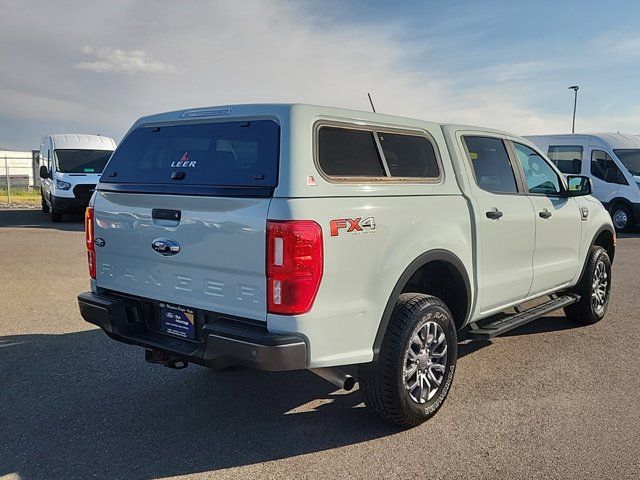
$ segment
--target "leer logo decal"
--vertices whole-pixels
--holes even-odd
[[[172,161],[170,166],[171,168],[186,167],[190,167],[192,168],[196,166],[197,162],[189,160],[189,154],[188,152],[184,152],[184,153],[179,161]]]
[[[344,233],[357,235],[375,233],[375,217],[368,217],[364,218],[360,217],[353,219],[349,218],[333,219],[330,223],[330,232],[331,236],[339,236],[342,230],[346,230]]]

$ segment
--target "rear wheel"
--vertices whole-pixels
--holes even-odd
[[[376,362],[361,365],[359,369],[359,382],[365,403],[375,415],[389,422],[405,427],[417,426],[435,414],[446,398],[453,379],[457,355],[457,337],[452,315],[446,305],[438,298],[422,294],[409,293],[400,295],[397,301]]]
[[[611,215],[614,226],[617,231],[622,232],[626,232],[630,231],[633,227],[635,223],[632,212],[628,206],[619,202],[618,204],[615,204],[611,210]]]
[[[581,279],[575,290],[582,297],[578,303],[565,307],[565,314],[570,319],[585,324],[594,324],[603,318],[608,307],[611,287],[611,265],[609,257],[606,250],[599,246],[593,246],[590,251],[585,270]]]

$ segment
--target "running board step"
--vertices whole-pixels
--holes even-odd
[[[528,323],[542,316],[579,301],[581,296],[575,294],[561,294],[553,297],[547,302],[517,313],[510,315],[479,325],[476,323],[471,323],[469,334],[471,338],[486,340],[505,333]]]

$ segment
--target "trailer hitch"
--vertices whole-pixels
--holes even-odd
[[[179,369],[183,369],[188,367],[188,362],[180,358],[164,352],[156,350],[145,349],[145,359],[148,363],[157,364],[161,364],[166,367],[179,370]]]

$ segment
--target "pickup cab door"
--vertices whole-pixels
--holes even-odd
[[[517,157],[519,166],[524,177],[527,193],[534,207],[535,223],[535,248],[533,258],[533,283],[531,287],[530,295],[540,294],[571,282],[576,275],[579,264],[579,256],[582,222],[582,214],[576,200],[563,195],[564,187],[560,175],[541,154],[528,146],[517,142],[511,142],[513,149],[512,153]]]
[[[472,210],[475,218],[477,250],[477,262],[479,290],[477,313],[486,314],[524,299],[529,293],[533,278],[533,270],[532,266],[535,238],[535,222],[533,205],[529,197],[523,193],[522,180],[515,165],[506,140],[499,136],[482,133],[463,135],[462,140],[474,179],[470,182],[468,195],[475,206]]]

